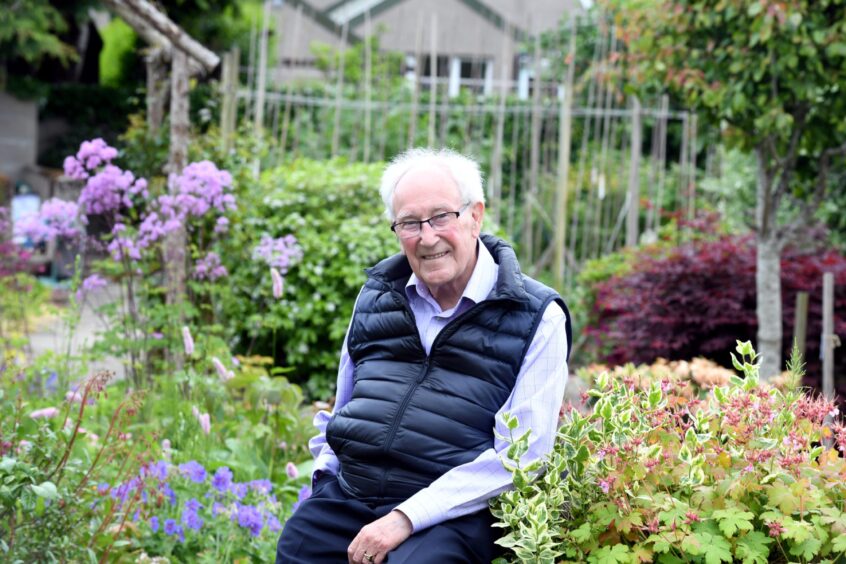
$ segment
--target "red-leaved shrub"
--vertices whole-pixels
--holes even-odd
[[[738,339],[755,342],[757,329],[755,276],[756,258],[754,237],[723,236],[716,239],[695,241],[654,254],[644,251],[638,256],[630,273],[599,282],[594,289],[596,297],[590,323],[585,331],[603,361],[610,364],[649,363],[660,357],[676,360],[705,356],[730,367],[729,354]],[[806,350],[807,374],[805,384],[819,387],[821,378],[822,280],[824,271],[835,274],[835,333],[846,339],[846,258],[834,251],[803,251],[787,247],[782,254],[782,278],[784,359],[788,358],[792,344],[796,293],[801,290],[809,292],[809,305]],[[835,375],[843,374],[846,358],[843,347],[835,349]],[[846,381],[840,377],[839,396],[846,396]]]

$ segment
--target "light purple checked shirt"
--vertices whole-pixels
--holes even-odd
[[[568,377],[565,314],[554,301],[548,306],[524,360],[512,393],[496,415],[496,431],[507,438],[509,432],[501,420],[501,415],[508,412],[516,416],[520,422],[515,437],[530,428],[529,449],[521,460],[525,464],[551,451],[555,439],[559,411]],[[512,476],[501,464],[509,443],[495,436],[494,447],[482,452],[475,460],[453,468],[396,507],[411,520],[414,532],[486,508],[489,499],[510,488],[512,483]],[[499,268],[484,244],[478,244],[478,256],[476,266],[458,304],[451,309],[443,311],[422,282],[413,273],[406,286],[406,293],[423,343],[428,355],[437,334],[453,319],[489,295],[496,281]],[[331,413],[322,410],[314,418],[314,423],[321,433],[310,441],[309,448],[315,457],[314,470],[337,474],[339,461],[326,441],[325,432]],[[342,408],[351,398],[353,383],[354,365],[349,356],[345,339],[342,350],[338,375],[335,410]]]

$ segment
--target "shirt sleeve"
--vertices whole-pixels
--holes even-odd
[[[511,394],[497,414],[495,427],[498,435],[509,437],[509,432],[500,418],[505,413],[510,413],[517,417],[520,427],[513,433],[518,436],[530,428],[529,449],[521,459],[521,463],[526,464],[549,453],[553,446],[557,429],[559,412],[568,376],[567,357],[566,317],[559,305],[553,301],[547,308],[526,356]],[[478,511],[487,507],[489,499],[512,487],[512,475],[502,465],[509,443],[495,435],[493,447],[483,452],[472,461],[449,470],[427,487],[421,490],[396,508],[407,516],[416,532],[447,520]]]
[[[309,441],[309,449],[315,460],[313,466],[312,481],[314,482],[318,473],[325,472],[335,475],[339,468],[339,462],[336,455],[326,440],[326,428],[332,415],[349,402],[351,398],[353,385],[354,367],[348,351],[346,336],[342,345],[336,387],[335,403],[331,413],[325,410],[320,411],[313,417],[313,423],[319,433]]]

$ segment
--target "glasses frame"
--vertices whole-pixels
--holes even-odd
[[[430,227],[433,231],[441,232],[447,228],[449,224],[442,227],[436,227],[431,221],[436,220],[454,215],[456,219],[472,204],[467,202],[456,211],[443,212],[434,215],[426,219],[420,220],[411,220],[392,223],[390,227],[394,234],[401,239],[411,239],[421,236],[424,223],[428,223]],[[411,235],[403,236],[396,228],[406,225],[411,225],[417,224],[417,229],[415,233]]]

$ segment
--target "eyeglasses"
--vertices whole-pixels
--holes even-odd
[[[416,237],[420,235],[422,231],[422,225],[427,222],[434,231],[443,231],[452,226],[460,215],[471,204],[467,202],[458,211],[446,212],[435,215],[427,219],[421,220],[414,220],[398,222],[392,224],[391,229],[400,239],[408,239]]]

